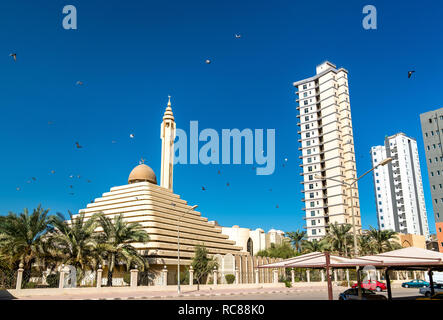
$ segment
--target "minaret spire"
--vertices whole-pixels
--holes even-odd
[[[176,126],[171,106],[171,97],[172,96],[168,95],[168,103],[163,117],[163,121],[161,125],[162,152],[161,165],[161,175],[160,186],[172,190],[173,184],[173,172],[174,150],[174,142],[176,134]]]

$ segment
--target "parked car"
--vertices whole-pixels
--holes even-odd
[[[380,292],[384,290],[386,290],[386,286],[384,283],[374,280],[366,280],[361,282],[361,287],[365,289],[372,290],[376,290],[374,291]],[[357,283],[356,283],[351,287],[353,288],[357,288]]]
[[[437,293],[430,297],[417,298],[416,300],[443,300],[443,293]]]
[[[427,297],[431,297],[431,289],[429,285],[428,287],[422,288],[419,289],[419,293],[424,295]],[[434,284],[434,293],[438,293],[443,292],[443,284],[435,283]]]
[[[429,282],[423,280],[417,279],[414,280],[402,283],[402,287],[407,288],[420,288],[429,286]]]
[[[365,289],[362,288],[362,294],[361,299],[359,298],[358,293],[358,289],[356,288],[351,288],[339,294],[339,300],[387,300],[387,298],[386,297],[382,295],[378,295],[373,291]]]

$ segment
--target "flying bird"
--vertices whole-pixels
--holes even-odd
[[[31,180],[36,181],[36,178],[34,177],[31,178],[33,179]]]
[[[75,142],[77,148],[82,148],[82,146],[78,143],[80,142]]]
[[[70,194],[69,192],[69,195],[73,195],[75,194],[71,192]]]
[[[12,53],[8,56],[13,57],[14,61],[18,60],[17,59],[17,54],[16,53]]]
[[[83,82],[82,81],[78,81],[77,80],[76,85],[81,86],[79,85],[83,85]]]
[[[71,184],[70,186],[71,190],[73,187]]]
[[[235,38],[237,39],[241,38],[241,34],[235,34]]]
[[[408,71],[408,78],[411,78],[413,73],[415,73],[415,71],[411,70],[413,71]]]
[[[279,208],[279,205],[277,203],[276,208]]]
[[[53,123],[53,121],[48,121],[48,125],[52,125]]]
[[[134,138],[134,134],[131,133],[130,136],[130,138]]]
[[[206,189],[203,185],[202,187],[202,191],[205,191]]]
[[[55,172],[55,170],[51,170],[51,174],[54,174]]]
[[[20,187],[17,187],[16,190],[19,191],[20,191]]]
[[[228,188],[230,185],[229,181],[226,185],[227,185]]]
[[[78,176],[76,177],[80,179],[82,177],[80,175],[76,175]]]
[[[118,142],[114,140],[113,141],[112,139],[112,144],[114,144]]]
[[[73,178],[75,176],[71,175],[70,174],[69,178]]]
[[[221,174],[221,172],[222,171],[218,170],[218,174]]]
[[[211,62],[212,61],[208,59],[204,62],[206,62],[206,64],[210,64]]]
[[[87,180],[87,183],[91,183],[91,180]]]

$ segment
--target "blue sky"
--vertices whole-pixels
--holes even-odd
[[[276,130],[276,172],[269,176],[256,176],[251,165],[177,165],[174,170],[174,191],[191,204],[198,204],[202,215],[225,226],[237,225],[253,228],[276,228],[288,231],[302,228],[304,224],[302,208],[295,95],[292,82],[314,75],[316,65],[327,59],[348,70],[358,174],[371,167],[369,151],[371,146],[383,143],[384,136],[402,131],[418,141],[429,221],[431,232],[435,230],[419,117],[420,113],[442,107],[441,75],[443,71],[442,52],[443,47],[441,15],[443,4],[439,1],[370,1],[378,9],[378,29],[369,31],[362,29],[362,9],[367,1],[137,1],[27,1],[0,2],[0,106],[2,111],[0,119],[0,214],[35,207],[40,203],[53,212],[75,212],[113,186],[126,184],[129,173],[142,157],[160,176],[160,124],[168,94],[172,95],[173,111],[179,128],[188,130],[190,121],[198,119],[200,128],[227,129],[259,128]],[[370,175],[359,184],[363,227],[377,226],[372,179]],[[62,29],[62,7],[68,4],[77,6],[78,30]],[[412,80],[407,79],[407,70],[417,70]],[[17,63],[8,55],[17,51]],[[75,149],[75,141],[81,142],[82,149]],[[234,33],[242,34],[242,38],[235,40]],[[83,81],[84,86],[76,86],[76,81]],[[289,163],[282,167],[285,157]],[[81,178],[68,178],[72,174]]]

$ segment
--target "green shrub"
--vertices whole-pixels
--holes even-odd
[[[284,281],[286,287],[289,288],[293,287],[292,286],[292,285],[291,281],[287,280]]]
[[[126,284],[130,284],[130,281],[131,277],[130,273],[125,273],[123,276],[123,280]]]
[[[26,289],[33,289],[37,287],[37,283],[33,282],[27,282],[29,283],[25,283],[23,287]]]
[[[340,286],[347,287],[348,286],[348,282],[345,280],[342,281],[337,284]]]
[[[231,274],[226,274],[225,277],[227,283],[230,284],[234,283],[235,279],[235,275]]]
[[[56,274],[50,274],[46,277],[46,281],[48,284],[49,288],[57,288],[58,286],[59,278],[60,276],[59,272],[54,273]]]

